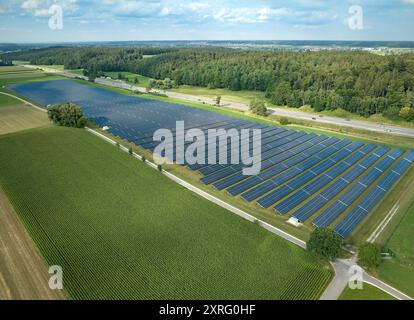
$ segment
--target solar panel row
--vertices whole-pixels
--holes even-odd
[[[291,142],[285,144],[279,145],[280,143],[278,141],[277,146],[269,150],[264,150],[261,158],[262,164],[262,168],[266,166],[268,163],[272,163],[272,158],[282,153],[286,152],[287,156],[292,156],[310,147],[312,144],[311,142],[307,143],[308,141],[317,137],[315,134],[307,134]],[[200,180],[205,184],[210,184],[221,179],[241,170],[247,166],[240,164],[235,165],[231,165],[225,168],[206,176]],[[269,158],[269,160],[266,164],[266,162]]]
[[[293,158],[288,161],[281,163],[281,165],[276,167],[272,169],[272,174],[271,179],[261,184],[242,194],[241,197],[245,200],[250,202],[264,195],[273,189],[278,186],[278,175],[282,172],[295,166],[302,162],[306,159],[313,156],[322,151],[323,151],[321,159],[326,154],[332,152],[331,146],[339,140],[335,138],[331,138],[324,142],[323,142]],[[344,140],[337,143],[337,147],[350,142]],[[296,168],[295,171],[299,171]]]
[[[206,136],[210,129],[234,129],[239,132],[243,129],[262,129],[262,153],[261,172],[255,176],[245,176],[242,171],[246,166],[242,164],[229,164],[232,154],[236,151],[240,157],[239,146],[231,146],[226,131],[219,132],[217,139],[223,138],[226,142],[227,148],[221,149],[217,146],[210,148],[206,145],[204,163],[188,165],[191,170],[198,170],[203,176],[202,183],[211,184],[217,189],[226,191],[233,196],[239,195],[247,201],[255,200],[263,207],[273,206],[281,215],[294,211],[293,215],[301,221],[307,220],[344,192],[336,201],[312,221],[315,226],[329,226],[344,213],[349,212],[336,227],[336,231],[345,237],[357,227],[369,212],[406,171],[414,160],[414,152],[410,152],[400,160],[403,151],[398,149],[390,151],[389,147],[378,147],[373,144],[364,145],[359,142],[309,134],[235,118],[197,108],[138,97],[122,95],[108,90],[84,85],[68,80],[10,85],[10,88],[36,102],[46,105],[70,101],[82,107],[86,117],[102,127],[109,126],[109,133],[125,139],[153,152],[159,141],[153,141],[154,132],[159,129],[167,129],[176,134],[176,121],[185,121],[185,130],[200,129]],[[181,152],[193,142],[187,140],[183,146],[174,142],[173,151]],[[224,159],[224,163],[210,164],[206,161],[210,152],[214,152],[216,161]],[[241,143],[250,151],[254,151],[251,141]],[[355,204],[362,194],[366,194],[362,200]]]
[[[286,214],[287,213],[314,195],[320,190],[336,179],[349,169],[369,153],[377,147],[372,144],[367,144],[349,157],[327,172],[320,176],[311,183],[306,185],[284,200],[274,207],[275,209],[282,214]],[[316,212],[322,205],[324,203],[330,199],[320,195],[315,198],[311,202],[299,209],[304,211],[306,216],[309,216]],[[295,216],[300,215],[300,211],[296,211]],[[304,216],[299,219],[304,219]]]
[[[309,169],[315,165],[324,161],[325,158],[331,159],[330,161],[336,163],[330,156],[351,142],[348,140],[343,140],[337,144],[308,159],[300,164],[290,169],[272,180],[275,185],[279,186],[291,179],[295,177],[304,171]],[[278,188],[256,202],[262,207],[267,208],[279,200],[283,197],[279,192]],[[323,169],[320,165],[316,170]],[[314,176],[318,175],[320,173],[314,173]],[[313,172],[314,168],[309,172]]]
[[[334,203],[321,213],[321,215],[314,221],[314,225],[321,227],[325,227],[329,225],[341,214],[350,207],[355,200],[362,194],[366,191],[373,182],[380,177],[382,173],[379,169],[379,167],[385,169],[392,165],[392,163],[404,152],[400,149],[394,149],[387,155],[381,160],[377,163],[375,167],[371,169],[363,176],[346,192]]]
[[[277,135],[275,141],[267,142],[262,151],[262,154],[268,152],[273,149],[276,149],[280,151],[286,150],[292,147],[308,140],[316,136],[314,135],[310,136],[303,132],[298,132],[291,131],[287,132],[283,132]],[[199,169],[202,174],[207,175],[218,171],[222,169],[227,168],[231,166],[231,164],[214,164],[210,165],[207,165]],[[275,150],[271,151],[275,153]],[[262,155],[265,157],[267,155]]]
[[[335,231],[344,238],[348,236],[362,221],[377,204],[399,179],[404,172],[409,168],[414,158],[414,152],[410,152],[408,156],[397,163],[392,170],[388,172],[370,192],[360,201],[352,211],[348,213],[344,219],[335,227]]]
[[[272,166],[269,170],[264,170],[268,167],[262,167],[261,173],[255,176],[249,177],[244,177],[244,181],[233,186],[227,189],[228,193],[234,196],[239,194],[267,180],[272,178],[281,172],[285,170],[296,163],[301,159],[305,156],[305,158],[320,151],[338,141],[337,139],[331,139],[327,140],[328,138],[324,136],[320,136],[318,140],[313,140],[315,146],[298,156],[293,158],[287,162],[284,161],[286,157],[280,157],[279,159],[280,161],[275,162],[275,159],[273,159],[274,164],[281,164],[278,166]]]
[[[299,154],[301,151],[306,150],[307,153],[312,154],[318,149],[319,150],[323,148],[323,146],[319,145],[316,147],[309,149],[309,147],[313,146],[320,143],[322,141],[326,140],[326,137],[320,136],[297,147],[293,149],[288,151],[283,157],[275,157],[270,159],[266,162],[262,164],[262,170],[266,169],[272,166],[276,170],[275,164],[279,163],[288,157],[298,154],[294,159],[297,161],[301,160],[302,161],[306,158],[303,153]],[[243,176],[241,172],[240,172],[237,179],[230,181],[226,179],[222,180],[218,182],[213,185],[216,189],[221,190],[226,188],[236,183],[244,180],[247,176]],[[271,168],[267,173],[274,172]],[[282,166],[286,163],[282,162]]]
[[[356,142],[344,149],[343,149],[327,159],[320,162],[314,167],[300,176],[289,182],[285,185],[277,189],[274,193],[274,198],[276,202],[293,192],[297,191],[301,187],[317,177],[334,166],[338,165],[338,163],[340,167],[346,167],[344,163],[339,163],[357,150],[364,144],[360,142]],[[275,206],[275,210],[281,214],[285,214],[289,211],[287,207],[282,206],[278,204]],[[306,189],[304,192],[308,192],[310,194]]]

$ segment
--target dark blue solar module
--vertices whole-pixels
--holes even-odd
[[[339,139],[335,138],[331,138],[323,142],[300,154],[285,161],[285,159],[279,159],[278,165],[272,168],[268,172],[263,172],[263,176],[261,176],[262,182],[264,179],[264,175],[266,175],[265,178],[271,178],[276,176],[282,172],[288,169],[301,162],[305,159],[311,156],[336,143]],[[262,184],[258,185],[252,189],[242,194],[243,199],[250,202],[259,197],[270,191],[278,185],[275,182],[276,178],[272,178],[274,179],[269,180]],[[257,176],[260,177],[261,173]]]
[[[159,129],[167,129],[175,134],[177,121],[185,121],[185,131],[192,129],[199,129],[206,134],[211,129],[235,129],[239,132],[243,129],[250,129],[249,136],[253,136],[252,129],[261,129],[261,172],[254,176],[243,175],[244,164],[230,164],[231,156],[235,154],[240,156],[239,146],[231,146],[226,132],[220,132],[218,138],[227,141],[227,150],[221,150],[218,145],[210,149],[206,144],[205,151],[205,161],[211,151],[215,151],[216,164],[200,163],[194,164],[180,163],[198,171],[204,176],[201,181],[206,184],[212,184],[217,190],[225,190],[232,196],[240,196],[247,201],[257,200],[258,204],[265,208],[275,205],[275,210],[281,214],[286,214],[294,210],[293,216],[304,222],[344,191],[342,196],[313,221],[314,226],[328,226],[357,201],[361,194],[366,192],[376,181],[381,180],[364,199],[345,218],[337,227],[337,232],[344,236],[349,234],[408,169],[414,160],[414,152],[409,152],[399,160],[403,152],[397,148],[388,154],[389,148],[341,139],[297,131],[240,119],[205,110],[143,97],[125,95],[106,89],[83,84],[68,80],[15,84],[7,87],[33,101],[45,106],[58,103],[71,102],[82,107],[86,117],[101,127],[108,126],[111,134],[127,140],[153,152],[159,142],[153,140],[154,132]],[[193,142],[187,141],[182,145],[172,144],[174,151],[182,152]],[[252,153],[253,143],[244,141],[242,146]]]
[[[287,198],[275,207],[276,210],[283,214],[287,213],[312,196],[318,191],[333,181],[350,168],[370,152],[377,147],[372,144],[368,144],[330,170],[322,175],[321,175],[315,180]],[[306,215],[311,215],[318,210],[319,206],[310,203],[302,207],[307,212]],[[317,203],[325,203],[328,199],[325,197],[321,196],[321,200]],[[313,200],[314,203],[320,197],[318,197]],[[297,210],[295,214],[299,212]],[[305,217],[301,217],[302,220]]]
[[[289,180],[301,174],[305,170],[311,169],[314,165],[322,163],[326,158],[330,159],[330,156],[351,142],[348,140],[343,140],[337,144],[326,149],[319,154],[309,158],[300,164],[286,171],[272,180],[275,186],[280,186]],[[280,192],[280,188],[279,187],[256,202],[262,207],[267,208],[282,198],[285,194]],[[320,167],[315,170],[321,170],[321,167]],[[292,186],[291,191],[294,190]],[[310,171],[311,173],[314,168]],[[315,172],[315,176],[317,175]]]
[[[370,168],[375,162],[389,151],[389,147],[380,147],[361,161],[360,163],[356,164],[359,159],[355,159],[353,163],[349,157],[345,162],[351,165],[357,164],[349,170],[321,193],[304,205],[295,211],[293,215],[295,217],[301,221],[305,221],[314,214],[337,195],[344,190],[356,179]],[[304,190],[307,195],[303,200],[310,198],[317,191],[308,186],[304,186]],[[316,180],[315,185],[319,186],[319,189],[323,188],[324,184],[317,181]],[[371,144],[366,146],[368,153],[373,150],[368,150],[375,146]],[[330,182],[333,180],[326,181],[324,177],[320,177],[322,181]],[[314,224],[318,223],[318,219],[314,221]],[[367,155],[362,153],[361,157]],[[290,201],[286,198],[286,202]]]
[[[378,183],[356,206],[352,211],[348,213],[344,219],[335,227],[335,231],[344,238],[350,234],[379,202],[405,172],[411,164],[414,158],[414,152],[410,152],[407,156],[398,162]]]
[[[365,192],[372,183],[381,176],[381,172],[378,168],[380,167],[386,169],[394,163],[396,159],[400,157],[404,152],[400,149],[394,149],[394,150],[379,162],[378,162],[376,166],[367,173],[354,185],[333,204],[323,212],[321,214],[314,222],[314,225],[321,227],[325,227],[331,224],[339,215],[350,207],[355,200],[357,200],[360,195]]]
[[[288,150],[281,156],[273,157],[267,160],[262,162],[262,171],[259,175],[263,172],[262,179],[264,175],[274,174],[274,170],[276,169],[275,165],[281,163],[281,167],[282,166],[286,168],[286,162],[282,162],[290,157],[290,162],[295,161],[302,161],[306,159],[306,157],[303,153],[298,154],[304,150],[308,150],[305,153],[312,154],[317,151],[314,150],[322,148],[320,145],[314,148],[309,148],[327,139],[325,136],[320,136],[305,142],[294,148]],[[218,182],[213,185],[216,189],[221,190],[226,188],[249,177],[250,176],[243,176],[242,172],[239,172],[238,174],[227,179],[222,180]],[[273,166],[270,170],[264,172],[264,170]],[[237,178],[234,177],[237,176]]]

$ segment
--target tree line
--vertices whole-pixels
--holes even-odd
[[[96,73],[118,71],[134,71],[138,61],[142,60],[147,55],[155,55],[168,52],[171,49],[153,48],[99,48],[65,47],[51,47],[53,48],[34,49],[25,51],[3,54],[1,58],[7,60],[17,60],[28,61],[32,64],[39,65],[64,65],[65,69],[83,69],[90,73]]]
[[[403,118],[407,120],[414,120],[414,55],[386,56],[375,55],[367,52],[307,52],[303,53],[293,52],[216,52],[209,50],[181,50],[160,55],[150,60],[143,60],[138,63],[138,72],[147,76],[159,78],[171,78],[179,85],[183,84],[213,88],[226,88],[234,91],[245,90],[263,91],[273,104],[298,108],[308,104],[316,111],[342,109],[364,116],[382,113],[389,118]]]
[[[391,56],[381,56],[362,51],[348,52],[265,52],[243,51],[220,48],[162,49],[158,48],[135,49],[129,48],[51,48],[14,53],[14,59],[27,60],[34,64],[64,64],[67,69],[82,68],[86,70],[109,71],[129,71],[156,79],[170,79],[177,85],[189,85],[213,88],[226,88],[234,91],[245,90],[253,90],[265,92],[267,98],[276,105],[285,105],[297,108],[309,104],[315,111],[332,110],[340,108],[359,115],[366,116],[381,114],[393,119],[402,118],[414,122],[414,55],[410,54]],[[156,55],[149,59],[142,58],[146,54]]]

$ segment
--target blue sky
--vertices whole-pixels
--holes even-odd
[[[76,41],[139,40],[273,40],[414,40],[414,0],[343,0],[339,1],[325,0],[292,0],[288,1],[268,0],[249,1],[241,0],[146,0],[0,0],[0,42],[53,42]],[[49,26],[50,13],[49,8],[53,5],[59,5],[63,11],[63,29],[53,31]],[[350,29],[348,21],[351,15],[348,10],[354,5],[358,5],[363,11],[363,29]]]

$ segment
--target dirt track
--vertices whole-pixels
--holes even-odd
[[[0,189],[0,300],[10,299],[25,300],[33,299],[50,300],[65,299],[65,293],[57,290],[51,290],[48,285],[49,278],[48,267],[40,255],[38,250],[27,233],[1,188]]]

